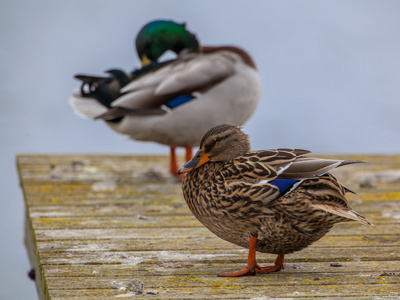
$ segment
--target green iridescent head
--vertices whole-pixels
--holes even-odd
[[[194,51],[198,51],[199,47],[199,43],[195,35],[186,30],[186,23],[179,24],[172,21],[160,20],[156,20],[145,25],[138,34],[136,40],[136,47],[138,55],[144,65],[155,61],[163,55],[166,51],[170,50],[178,54],[184,49],[188,49]]]

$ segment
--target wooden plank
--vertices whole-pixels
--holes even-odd
[[[32,233],[32,228],[28,218],[27,217],[24,221],[25,232],[24,241],[28,253],[28,257],[33,271],[34,277],[39,299],[45,299],[45,288],[41,279],[42,273],[41,267],[39,264],[37,246],[35,243],[35,239]]]
[[[42,263],[47,264],[66,264],[101,263],[136,264],[144,262],[149,263],[155,261],[159,261],[163,262],[171,260],[187,261],[196,263],[201,261],[226,262],[236,262],[245,264],[247,257],[247,251],[244,249],[237,249],[233,250],[229,249],[215,250],[205,247],[201,249],[180,250],[174,249],[167,250],[145,251],[136,250],[132,251],[106,251],[102,250],[98,251],[41,251],[39,255]],[[287,262],[300,261],[324,262],[349,261],[353,260],[358,261],[396,261],[400,260],[399,247],[374,247],[369,249],[365,247],[352,247],[350,251],[346,251],[347,247],[337,247],[330,249],[313,247],[287,256]],[[260,254],[259,258],[260,262],[265,255]],[[269,260],[274,260],[276,256],[269,256]]]
[[[56,240],[53,239],[37,241],[38,249],[45,251],[47,249],[54,251],[66,249],[73,251],[89,251],[93,249],[103,249],[109,251],[131,251],[136,250],[140,251],[153,250],[165,250],[174,249],[178,250],[191,249],[202,249],[206,248],[213,249],[225,249],[229,245],[224,241],[215,237],[204,236],[200,238],[198,234],[193,237],[183,236],[179,238],[164,237],[164,238],[157,237],[137,238],[128,237],[119,239],[104,239],[64,240],[66,239]],[[400,246],[400,235],[383,235],[375,236],[371,235],[365,236],[361,235],[343,236],[339,235],[335,236],[332,235],[322,238],[315,247],[331,247],[339,244],[346,247],[358,246],[359,247],[372,247],[389,246],[391,247]],[[203,240],[203,244],[199,244],[199,239]]]
[[[223,270],[236,270],[241,268],[246,263],[243,261],[236,263],[230,261],[226,262],[203,261],[199,262],[191,262],[178,260],[172,261],[165,262],[160,261],[148,263],[143,262],[138,264],[121,264],[117,263],[109,264],[70,264],[66,265],[48,264],[44,265],[43,268],[49,277],[102,277],[131,276],[134,274],[136,276],[156,276],[189,275],[210,275],[210,277],[215,277]],[[282,272],[273,273],[273,276],[291,276],[298,273],[316,277],[320,274],[325,274],[329,275],[338,273],[347,275],[353,273],[357,275],[363,274],[366,276],[398,276],[400,269],[400,264],[395,264],[391,261],[364,261],[361,263],[358,261],[344,261],[340,262],[341,267],[333,267],[330,262],[297,261],[288,262]],[[272,274],[265,274],[261,276],[265,281]],[[272,259],[262,261],[266,264],[270,263]]]
[[[242,279],[222,278],[207,274],[203,275],[196,275],[188,274],[169,276],[170,275],[160,276],[139,276],[148,288],[155,289],[162,287],[165,289],[181,287],[183,289],[189,289],[195,287],[228,287],[233,285],[239,289],[243,289],[251,285],[253,288],[257,286],[263,287],[266,283],[272,290],[274,287],[283,285],[290,286],[302,286],[309,289],[309,286],[322,285],[331,285],[339,281],[341,285],[367,285],[378,284],[395,286],[400,283],[400,276],[381,276],[373,274],[347,273],[348,274],[338,273],[318,273],[318,276],[307,274],[284,272],[270,276],[260,276],[256,279],[248,277]],[[111,284],[115,279],[115,277],[103,277],[99,278],[87,277],[69,277],[71,278],[56,277],[47,279],[49,289],[104,289],[111,288]],[[129,282],[129,278],[120,280],[128,287]]]
[[[339,224],[325,237],[307,249],[287,256],[286,269],[281,272],[242,278],[218,278],[216,274],[242,269],[246,262],[248,252],[215,237],[192,216],[182,198],[180,183],[167,175],[168,161],[165,156],[95,155],[18,155],[18,168],[26,206],[26,243],[31,262],[36,269],[38,293],[41,299],[78,299],[143,298],[200,299],[209,298],[248,299],[266,296],[273,297],[306,298],[345,297],[357,299],[378,296],[400,296],[400,185],[400,155],[337,156],[333,157],[367,160],[372,163],[337,169],[335,174],[346,185],[360,194],[348,197],[354,209],[368,217],[377,226],[369,227],[354,223]],[[132,280],[139,280],[144,286],[142,293],[128,289]],[[273,263],[274,255],[258,254],[260,263]]]
[[[209,231],[202,227],[188,227],[183,225],[178,227],[169,227],[135,228],[117,228],[113,229],[105,228],[75,229],[52,229],[50,226],[49,230],[36,230],[35,232],[37,241],[50,239],[59,240],[72,239],[70,240],[88,239],[133,238],[149,238],[169,236],[173,238],[178,238],[196,236],[203,237],[212,235]],[[399,224],[395,223],[382,225],[377,225],[373,227],[361,226],[355,223],[351,223],[347,224],[338,224],[328,235],[352,236],[357,235],[377,236],[384,235],[391,233],[398,235]]]
[[[398,284],[387,284],[337,285],[333,284],[329,285],[322,285],[318,284],[311,286],[307,286],[306,290],[299,290],[298,286],[275,286],[271,288],[267,284],[263,286],[257,286],[247,285],[243,287],[235,285],[208,287],[191,287],[183,290],[181,287],[170,288],[166,290],[161,289],[151,290],[151,294],[147,294],[146,288],[143,295],[138,295],[124,291],[119,291],[111,289],[94,289],[76,290],[76,292],[69,290],[53,290],[50,294],[51,299],[99,299],[122,298],[147,299],[152,298],[152,294],[159,293],[154,296],[158,299],[237,299],[275,299],[273,297],[290,299],[297,298],[305,299],[312,298],[346,299],[350,298],[361,299],[376,299],[380,296],[398,297]],[[360,297],[359,289],[363,289],[363,297]]]

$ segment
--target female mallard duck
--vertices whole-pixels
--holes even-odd
[[[83,82],[80,90],[76,91],[69,102],[80,116],[92,119],[102,119],[116,132],[128,135],[133,139],[143,141],[151,141],[171,146],[171,173],[176,174],[178,168],[175,155],[175,147],[186,147],[188,161],[192,156],[192,147],[197,146],[202,135],[211,126],[223,123],[244,124],[254,112],[260,96],[260,81],[254,62],[247,52],[240,48],[231,46],[201,46],[194,35],[185,29],[185,24],[178,24],[171,21],[155,21],[144,26],[137,36],[136,47],[143,66],[140,70],[135,70],[129,75],[119,70],[110,70],[107,77],[79,75],[75,76]],[[167,49],[179,54],[176,59],[163,62],[156,62]]]
[[[200,148],[193,158],[179,169],[178,173],[185,173],[182,184],[184,197],[190,209],[200,222],[220,238],[242,247],[249,248],[247,267],[243,270],[220,276],[235,276],[252,275],[259,273],[283,270],[284,255],[303,249],[321,238],[332,228],[335,223],[355,220],[363,224],[372,225],[367,219],[351,209],[344,195],[348,190],[343,186],[328,172],[334,168],[361,161],[342,161],[303,157],[311,151],[296,149],[281,149],[254,151],[250,152],[250,145],[248,137],[239,127],[231,125],[219,125],[206,132],[200,143]],[[256,262],[256,251],[278,255],[274,266],[260,267]]]

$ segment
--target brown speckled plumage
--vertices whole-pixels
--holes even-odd
[[[345,197],[347,190],[328,171],[339,166],[359,161],[342,161],[318,159],[304,157],[310,151],[295,149],[282,149],[255,151],[251,152],[248,137],[238,127],[230,125],[220,125],[207,132],[201,142],[200,149],[192,160],[179,170],[186,173],[183,179],[183,193],[188,206],[197,219],[212,232],[221,238],[242,247],[249,248],[249,240],[256,237],[256,251],[281,255],[283,269],[283,255],[303,249],[324,236],[336,223],[355,220],[361,223],[371,225],[369,221],[351,209]],[[291,191],[282,194],[277,186],[270,182],[277,178],[304,180]],[[239,275],[247,275],[259,272],[262,268],[256,265],[256,271]]]

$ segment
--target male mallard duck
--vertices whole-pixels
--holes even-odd
[[[244,124],[254,112],[260,96],[260,80],[254,63],[250,55],[241,48],[230,46],[201,46],[194,35],[185,29],[185,25],[169,21],[154,21],[143,27],[137,36],[136,47],[143,67],[128,74],[116,69],[108,71],[109,76],[98,76],[76,75],[75,77],[82,81],[81,89],[75,92],[70,102],[77,113],[86,118],[103,120],[116,132],[128,135],[133,139],[143,141],[151,141],[171,146],[171,173],[176,174],[178,168],[175,155],[175,147],[186,147],[188,161],[192,156],[192,147],[197,146],[202,135],[211,126],[223,123]],[[163,62],[156,62],[168,49],[178,54],[176,59]]]
[[[206,132],[200,143],[200,148],[193,158],[179,169],[178,173],[185,173],[182,183],[184,197],[190,209],[200,222],[220,238],[242,247],[249,248],[247,267],[243,270],[220,276],[233,276],[254,275],[258,273],[278,271],[283,269],[284,255],[303,249],[324,236],[336,223],[354,220],[367,225],[372,225],[367,219],[351,209],[345,195],[349,190],[342,185],[328,172],[336,167],[359,162],[346,160],[344,161],[305,157],[310,151],[298,149],[279,149],[255,151],[250,152],[249,138],[239,127],[225,124],[217,126]],[[260,267],[256,262],[256,251],[278,255],[274,266]]]

